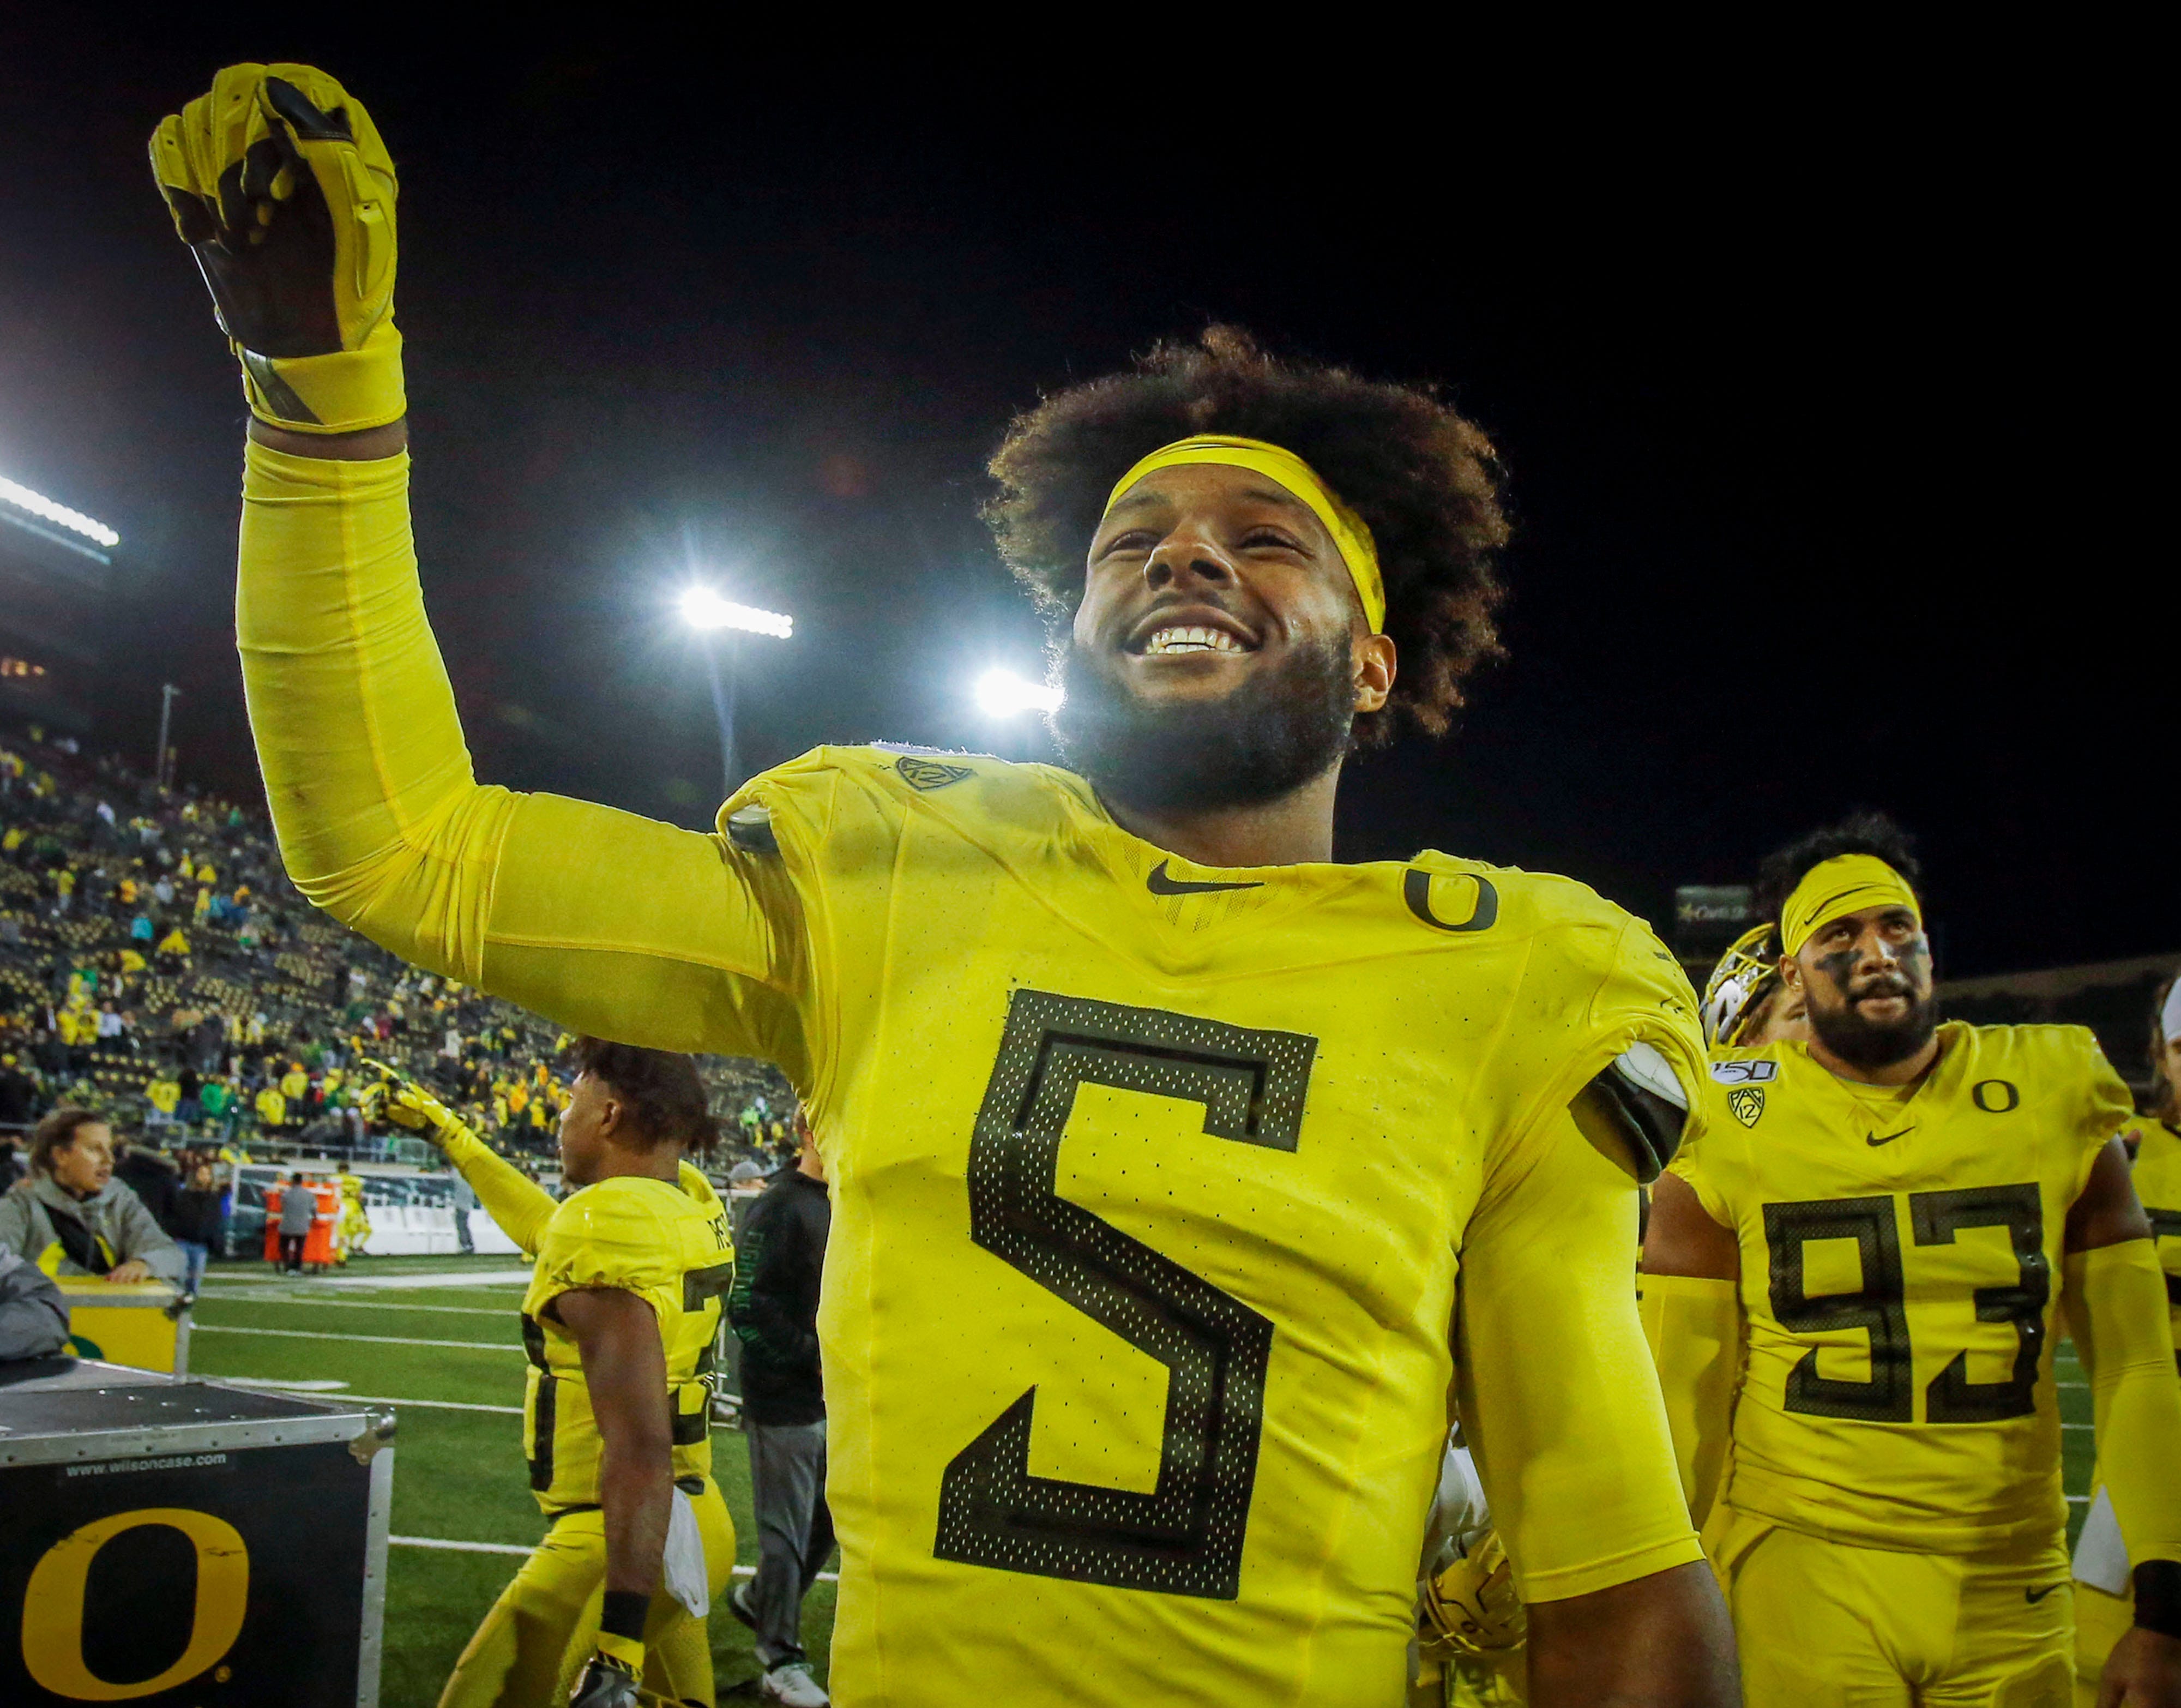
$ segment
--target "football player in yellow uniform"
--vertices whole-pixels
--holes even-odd
[[[2123,1142],[2131,1153],[2133,1183],[2152,1229],[2166,1281],[2177,1369],[2181,1374],[2181,1104],[2174,1088],[2181,1080],[2181,981],[2170,980],[2154,995],[2149,1050],[2153,1069],[2153,1089],[2147,1110],[2123,1129]],[[2077,1708],[2098,1708],[2100,1687],[2107,1657],[2134,1621],[2128,1587],[2131,1558],[2120,1534],[2112,1504],[2101,1477],[2075,1556]]]
[[[2162,1280],[2116,1132],[2130,1114],[2127,1093],[2085,1029],[1939,1024],[1914,866],[1891,822],[1867,814],[1803,840],[1774,860],[1785,981],[1806,998],[1811,1038],[1714,1056],[1718,1114],[1659,1185],[1643,1264],[1643,1293],[1695,1512],[1705,1527],[1737,1623],[1750,1708],[1881,1708],[1892,1703],[2034,1708],[2069,1700],[2071,1641],[2058,1414],[2050,1364],[2055,1315],[2063,1307],[2090,1374],[2113,1502],[2135,1563],[2135,1625],[2107,1665],[2108,1700],[2177,1708],[2181,1694],[2181,1387],[2173,1381]]]
[[[158,132],[153,165],[240,355],[252,411],[237,622],[260,756],[289,869],[312,899],[409,959],[588,1031],[778,1062],[813,1112],[837,1197],[820,1328],[833,1429],[828,1493],[843,1553],[832,1679],[857,1705],[1255,1703],[1378,1708],[1400,1697],[1424,1522],[1455,1396],[1527,1614],[1533,1700],[1692,1707],[1732,1700],[1731,1637],[1690,1525],[1632,1292],[1637,1183],[1674,1150],[1704,1066],[1692,993],[1651,931],[1577,884],[1434,854],[1367,866],[1333,863],[1332,806],[1345,753],[1404,724],[1443,731],[1470,666],[1494,650],[1494,550],[1505,535],[1488,443],[1429,393],[1271,360],[1229,334],[1056,397],[1017,423],[994,462],[1002,550],[1068,628],[1059,733],[1075,770],[873,748],[821,749],[753,780],[703,836],[580,802],[475,783],[419,589],[410,526],[400,340],[392,323],[395,174],[360,103],[311,67],[235,66]]]
[[[580,1189],[560,1203],[496,1153],[434,1098],[381,1064],[373,1105],[389,1119],[433,1139],[535,1268],[521,1308],[527,1370],[523,1439],[532,1488],[550,1528],[465,1649],[440,1698],[442,1708],[544,1708],[573,1700],[582,1708],[636,1708],[638,1688],[670,1704],[712,1705],[714,1680],[705,1613],[732,1571],[734,1528],[712,1476],[706,1380],[733,1260],[727,1213],[689,1157],[716,1137],[702,1084],[687,1058],[584,1038],[577,1045],[581,1070],[559,1131],[564,1181]]]

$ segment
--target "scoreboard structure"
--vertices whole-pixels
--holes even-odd
[[[390,1412],[170,1379],[97,1362],[60,1357],[0,1368],[0,1702],[19,1708],[129,1701],[151,1708],[377,1708],[393,1462]]]

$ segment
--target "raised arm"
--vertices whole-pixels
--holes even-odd
[[[241,65],[219,72],[211,92],[162,125],[152,143],[153,165],[182,235],[194,250],[242,366],[252,413],[241,534],[237,629],[251,720],[284,860],[310,900],[406,959],[516,1001],[566,1025],[656,1047],[764,1054],[799,1071],[800,910],[780,862],[743,859],[724,841],[585,803],[481,786],[474,779],[445,670],[426,619],[410,530],[400,338],[393,328],[395,172],[367,113],[335,80],[304,65]]]

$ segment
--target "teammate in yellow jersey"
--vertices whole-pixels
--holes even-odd
[[[1737,1047],[1751,1048],[1790,1041],[1808,1040],[1807,999],[1799,990],[1791,990],[1781,974],[1777,926],[1769,920],[1744,933],[1722,956],[1708,981],[1701,1007],[1706,1041],[1715,1050]]]
[[[2134,1626],[2107,1663],[2105,1702],[2181,1708],[2181,1388],[2173,1379],[2162,1280],[2118,1138],[2130,1103],[2089,1031],[2076,1027],[1939,1025],[1915,865],[1890,821],[1864,815],[1799,841],[1769,862],[1787,988],[1804,995],[1810,1038],[1715,1054],[1715,1119],[1659,1184],[1643,1263],[1643,1296],[1695,1512],[1728,1590],[1751,1708],[2061,1707],[2070,1700],[2070,1601],[2051,1338],[2062,1307],[2090,1375],[2108,1483],[2134,1567]]]
[[[2132,1179],[2152,1230],[2164,1274],[2178,1378],[2181,1379],[2181,1103],[2174,1088],[2181,1081],[2181,980],[2167,980],[2153,996],[2149,1042],[2154,1081],[2146,1109],[2123,1130],[2123,1141],[2133,1157]],[[2132,1563],[2101,1476],[2074,1556],[2077,1708],[2098,1708],[2098,1692],[2110,1652],[2134,1621],[2129,1590]]]
[[[827,1493],[843,1550],[831,1681],[857,1708],[958,1703],[1383,1705],[1401,1696],[1423,1527],[1455,1396],[1527,1612],[1533,1701],[1691,1707],[1732,1700],[1731,1637],[1689,1522],[1632,1292],[1637,1185],[1675,1149],[1704,1067],[1692,992],[1650,931],[1577,884],[1434,854],[1377,865],[1333,862],[1333,803],[1345,753],[1407,726],[1444,731],[1470,666],[1493,651],[1501,517],[1490,445],[1430,393],[1268,359],[1229,333],[1049,400],[1008,434],[990,512],[1008,559],[1066,627],[1060,736],[1074,770],[872,748],[820,749],[746,784],[705,837],[576,801],[478,786],[423,611],[411,538],[400,341],[393,324],[395,172],[360,103],[310,67],[240,66],[157,132],[153,166],[240,355],[252,412],[237,619],[254,728],[285,860],[311,898],[409,959],[587,1031],[777,1061],[812,1110],[837,1198],[820,1324],[832,1438]]]
[[[572,1700],[581,1708],[635,1708],[638,1702],[710,1706],[715,1700],[706,1612],[731,1573],[736,1547],[732,1523],[711,1476],[706,1381],[733,1258],[726,1212],[689,1157],[716,1138],[702,1084],[687,1057],[584,1038],[577,1045],[582,1069],[559,1132],[564,1181],[579,1189],[558,1204],[422,1089],[378,1063],[373,1111],[438,1142],[500,1225],[536,1263],[522,1308],[527,1370],[523,1437],[532,1487],[549,1528],[467,1646],[440,1699],[442,1708],[546,1708]]]

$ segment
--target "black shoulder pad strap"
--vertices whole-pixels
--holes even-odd
[[[1641,1184],[1654,1182],[1676,1152],[1685,1130],[1687,1111],[1642,1086],[1622,1072],[1617,1063],[1610,1065],[1590,1082],[1588,1090],[1627,1144]]]

